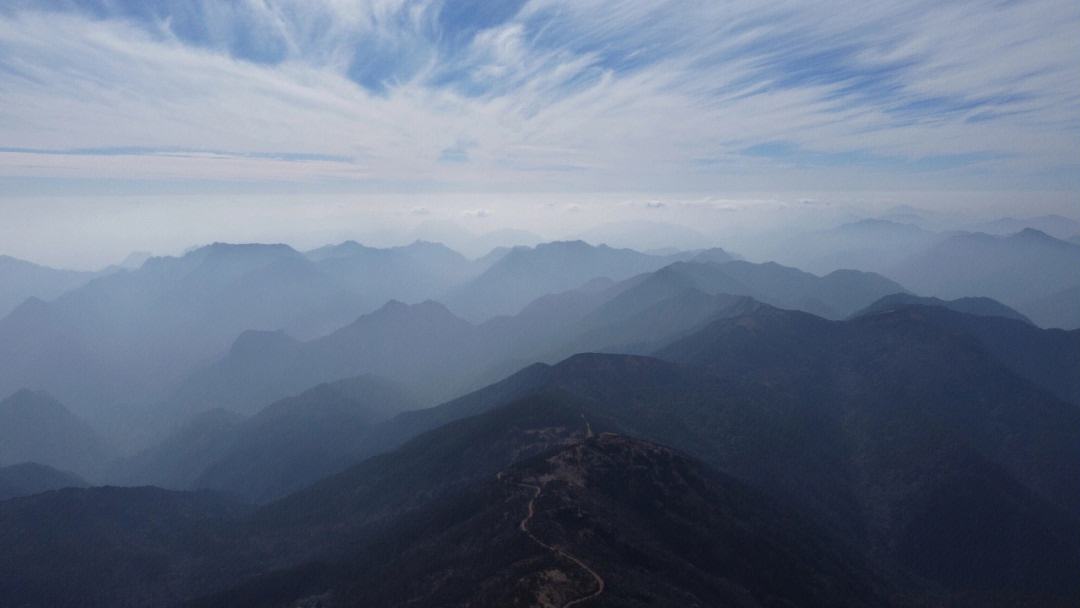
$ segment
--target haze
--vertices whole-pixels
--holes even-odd
[[[726,237],[763,221],[732,218],[731,210],[761,210],[773,221],[776,206],[810,201],[864,216],[899,204],[968,215],[973,221],[1003,215],[1075,214],[1080,180],[1078,8],[1070,1],[873,4],[855,14],[834,3],[745,5],[727,3],[453,2],[291,2],[40,2],[22,0],[0,6],[0,242],[5,253],[45,263],[89,269],[114,262],[132,249],[174,254],[197,242],[261,240],[309,246],[346,236],[408,239],[421,214],[478,232],[514,227],[561,239],[603,222],[644,219],[708,229]],[[716,213],[686,211],[680,205],[705,201]]]
[[[1077,0],[844,2],[644,0],[0,0],[0,607],[49,608],[633,608],[683,606],[898,608],[1076,608],[1080,603],[1080,12]]]

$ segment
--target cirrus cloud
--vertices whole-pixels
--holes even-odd
[[[276,0],[161,2],[75,0],[65,3],[21,1],[0,10],[0,178],[294,182],[396,183],[424,189],[703,190],[743,187],[797,188],[823,183],[842,189],[882,183],[969,187],[993,178],[1003,183],[1077,188],[1080,125],[1080,5],[1066,0],[868,3],[853,12],[834,2],[718,3],[527,0],[502,3],[387,0]]]

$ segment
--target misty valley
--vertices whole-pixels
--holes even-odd
[[[1080,608],[1080,2],[1076,0],[894,0],[868,3],[641,0],[0,0],[0,608]]]
[[[472,259],[433,241],[380,249],[350,241],[302,252],[286,245],[214,243],[175,257],[146,257],[91,273],[71,273],[5,257],[0,278],[8,305],[0,329],[0,604],[14,606],[926,606],[1074,606],[1080,599],[1080,306],[1080,245],[1028,227],[1006,236],[953,230],[901,246],[880,232],[910,233],[903,224],[869,220],[817,235],[807,261],[833,238],[835,252],[870,229],[882,252],[816,274],[773,262],[753,262],[720,248],[644,252],[573,240],[500,247]]]

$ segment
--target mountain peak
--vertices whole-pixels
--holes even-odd
[[[1029,227],[1021,230],[1013,235],[1015,238],[1024,239],[1034,239],[1048,241],[1056,241],[1053,237],[1042,231],[1034,228]]]
[[[282,330],[246,330],[240,334],[234,342],[230,350],[230,356],[243,356],[247,354],[264,353],[268,351],[278,351],[286,347],[295,346],[298,342]]]
[[[468,323],[457,316],[441,303],[430,299],[414,304],[408,304],[396,299],[391,299],[375,311],[361,317],[356,322],[364,320],[393,318],[410,319],[422,318],[427,319],[439,319],[456,324],[458,323]]]
[[[67,412],[67,409],[61,404],[50,394],[43,390],[35,390],[27,388],[22,388],[0,402],[0,408],[9,408],[13,410],[21,410],[25,411],[29,408],[40,408],[44,407],[56,411],[62,411]]]
[[[922,297],[907,293],[897,293],[883,297],[866,308],[851,315],[851,319],[878,314],[883,314],[904,308],[933,307],[945,309],[960,313],[979,316],[1001,317],[1032,324],[1028,318],[1015,310],[991,298],[983,297],[970,297],[951,300],[944,300],[933,297]]]
[[[31,319],[40,318],[45,315],[49,314],[50,309],[49,304],[40,298],[34,296],[30,296],[9,313],[10,319],[19,319],[19,322],[24,322]]]
[[[286,244],[278,243],[269,244],[257,243],[238,243],[214,242],[189,252],[183,257],[211,257],[215,258],[245,256],[265,254],[282,255],[300,255],[293,248]]]
[[[551,242],[538,244],[533,250],[536,251],[549,251],[553,250],[574,251],[583,251],[595,249],[608,248],[604,245],[594,246],[580,239],[576,240],[553,241]]]
[[[696,254],[692,259],[693,262],[718,263],[723,263],[735,260],[735,257],[721,247],[714,247],[703,250]]]

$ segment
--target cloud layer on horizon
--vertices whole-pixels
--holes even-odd
[[[1080,5],[1071,0],[928,2],[810,3],[527,1],[285,0],[202,1],[72,0],[64,3],[21,0],[0,9],[0,179],[26,193],[45,183],[121,182],[290,183],[395,189],[486,191],[529,189],[674,191],[726,188],[885,188],[917,182],[927,188],[1077,189],[1080,181]]]

